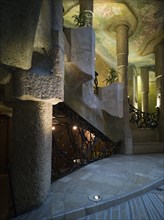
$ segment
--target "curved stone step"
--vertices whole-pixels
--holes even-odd
[[[164,152],[164,142],[143,142],[141,143],[134,143],[133,146],[133,153],[137,154],[142,153],[142,154],[145,153],[160,153]]]
[[[102,211],[80,218],[77,219],[79,220],[129,220],[163,220],[164,218],[164,204],[158,197],[155,193],[151,192],[144,194],[125,202]]]

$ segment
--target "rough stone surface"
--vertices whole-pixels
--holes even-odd
[[[100,95],[99,96],[101,100],[101,109],[102,109],[108,113],[114,116],[121,118],[123,117],[123,88],[122,84],[116,83],[112,83],[112,84],[106,87],[102,88],[99,89],[100,92],[99,93]]]
[[[94,108],[98,108],[105,111],[113,116],[121,118],[123,117],[123,88],[122,84],[114,83],[113,83],[110,85],[102,88],[98,88],[98,93],[96,96],[93,91],[93,87],[94,81],[92,80],[89,81],[83,84],[82,91],[82,98],[84,103],[89,107]]]
[[[60,92],[60,99],[64,100],[64,43],[63,24],[63,8],[62,1],[58,0],[54,1],[52,1],[52,44],[53,50],[52,48],[53,62],[53,71],[55,78],[58,95]]]
[[[14,86],[13,88],[14,96],[23,100],[45,100],[53,104],[63,101],[64,95],[64,49],[63,34],[62,5],[61,1],[49,1],[45,0],[41,1],[37,0],[23,1],[19,0],[15,2],[4,2],[2,7],[4,10],[2,15],[5,15],[2,19],[2,27],[5,26],[1,32],[0,57],[0,62],[7,65],[20,68],[14,70],[15,73],[13,78]],[[13,9],[12,13],[7,14],[7,12],[11,12]]]
[[[22,101],[15,101],[13,108],[13,149],[12,172],[12,181],[14,193],[14,197],[16,208],[17,214],[31,209],[41,204],[46,198],[50,188],[51,176],[51,156],[52,134],[52,108],[51,104],[46,103],[42,102]]]
[[[4,85],[10,82],[11,77],[11,73],[3,68],[1,66],[0,69],[0,84],[3,84]]]
[[[111,87],[103,89],[101,87],[99,94],[95,96],[93,89],[94,80],[91,78],[94,78],[94,55],[94,36],[93,31],[91,27],[86,27],[88,28],[66,29],[65,30],[66,41],[65,45],[67,54],[67,62],[65,62],[65,84],[64,89],[65,91],[64,100],[68,106],[69,106],[80,115],[99,130],[108,137],[112,140],[117,142],[123,139],[122,135],[123,131],[122,122],[123,111],[121,101],[122,88],[118,86]],[[112,104],[109,100],[113,100]],[[104,100],[105,94],[107,96]],[[119,100],[116,99],[119,98]]]
[[[50,55],[52,51],[52,41],[51,30],[52,14],[51,16],[52,11],[50,1],[44,0],[43,0],[41,8],[38,22],[35,36],[34,43],[34,51],[37,51],[41,53],[46,53],[44,54]]]
[[[64,36],[63,31],[53,31],[53,36],[56,43],[54,46],[53,51],[53,69],[55,84],[56,82],[55,86],[57,90],[58,98],[62,100],[64,99]]]
[[[25,100],[44,100],[50,102],[51,104],[55,104],[63,100],[63,93],[62,84],[64,83],[63,74],[64,73],[60,71],[57,75],[51,72],[50,73],[49,62],[44,56],[40,58],[40,54],[36,54],[36,59],[33,66],[29,71],[17,70],[13,77],[13,86],[14,96],[20,99]]]

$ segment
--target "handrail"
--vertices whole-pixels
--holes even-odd
[[[141,128],[148,128],[155,129],[158,125],[159,121],[160,111],[159,107],[157,107],[155,108],[155,112],[152,113],[144,112],[136,108],[132,105],[129,102],[129,112],[131,115],[130,122],[134,124],[136,127]]]

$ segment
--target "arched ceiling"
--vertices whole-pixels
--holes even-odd
[[[103,60],[107,65],[112,66],[116,66],[116,39],[115,34],[114,27],[119,21],[128,23],[130,27],[129,46],[129,63],[134,64],[137,66],[154,65],[154,48],[164,37],[164,0],[118,0],[94,0],[94,6],[93,27],[95,31],[96,35],[96,48],[97,58]],[[72,16],[79,13],[79,1],[75,0],[63,0],[64,14],[64,25],[67,27],[75,27],[74,20]]]

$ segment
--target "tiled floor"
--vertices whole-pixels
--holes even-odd
[[[15,218],[17,220],[28,220],[65,219],[70,220],[77,219],[81,217],[88,216],[89,220],[89,215],[102,210],[107,210],[111,207],[123,203],[140,195],[156,188],[164,183],[164,154],[146,154],[144,155],[113,155],[112,157],[101,160],[88,165],[77,171],[53,183],[51,187],[51,191],[48,198],[42,206],[30,212]],[[94,195],[98,195],[101,197],[101,201],[91,201],[90,198]]]

